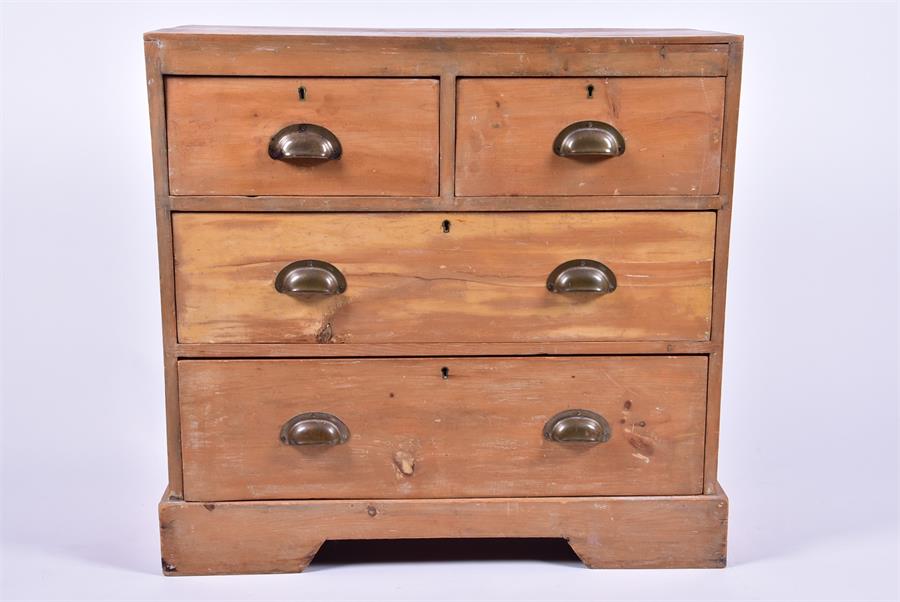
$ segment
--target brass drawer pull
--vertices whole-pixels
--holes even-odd
[[[613,126],[607,123],[596,121],[582,121],[571,124],[559,132],[554,141],[553,148],[555,154],[562,157],[614,157],[622,155],[625,151],[625,141],[621,133]]]
[[[337,445],[346,442],[350,437],[349,429],[341,420],[332,414],[316,412],[311,412],[295,416],[286,422],[283,426],[280,433],[280,439],[283,444],[290,445]]]
[[[344,293],[348,285],[344,276],[333,264],[322,261],[309,259],[294,262],[284,267],[277,275],[275,281],[275,287],[278,292],[293,296],[320,295],[336,295]]]
[[[282,129],[271,138],[268,148],[269,157],[276,160],[308,160],[323,161],[340,159],[342,152],[342,146],[337,137],[326,128],[316,124],[293,124]]]
[[[543,435],[547,440],[564,443],[602,443],[608,441],[611,435],[609,424],[602,416],[588,410],[574,409],[560,412],[549,419],[544,426]]]
[[[575,259],[563,263],[558,266],[549,274],[546,285],[548,290],[555,293],[589,292],[601,295],[612,293],[618,287],[615,275],[609,267],[597,261],[586,259]]]

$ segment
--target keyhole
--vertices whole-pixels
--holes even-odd
[[[586,90],[587,88],[587,96],[588,100],[593,98],[594,89],[595,89],[593,84],[588,84]]]
[[[445,380],[449,378],[449,368],[447,367],[442,367],[441,370],[442,379],[446,379]]]
[[[298,88],[299,101],[305,101],[306,99],[307,91],[304,85]]]
[[[442,225],[442,231],[445,233],[449,233],[451,228],[451,224],[450,220],[443,220]]]

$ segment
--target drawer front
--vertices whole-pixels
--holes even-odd
[[[458,82],[456,191],[459,196],[554,195],[709,195],[718,193],[724,98],[724,77],[679,77],[675,78],[494,78],[462,79]],[[567,126],[586,120],[606,124],[602,129],[581,130],[579,142],[568,136],[570,150],[614,153],[616,146],[624,145],[624,152],[617,156],[558,156],[554,151],[554,141]],[[619,142],[608,125],[622,136]]]
[[[697,494],[701,492],[704,442],[707,359],[700,356],[678,357],[365,359],[361,360],[183,360],[178,363],[185,492],[187,500],[218,500],[296,498],[365,498]],[[544,435],[545,427],[559,412],[576,409],[601,425],[603,443],[557,441]],[[328,420],[346,427],[343,443],[290,445],[279,438],[297,442],[314,439]],[[580,433],[558,422],[550,430],[562,439]],[[303,415],[315,412],[318,427],[285,428],[285,423],[312,425]]]
[[[252,214],[179,213],[173,215],[178,336],[182,343],[574,342],[579,341],[707,340],[709,336],[715,218],[714,212],[609,212],[605,213],[405,214]],[[294,296],[276,291],[278,274],[300,274],[287,266],[308,259],[329,263],[347,283],[342,294]],[[616,280],[616,288],[607,294],[548,291],[548,277],[562,264],[579,259],[597,261]],[[602,269],[588,268],[582,275],[604,279]]]
[[[438,81],[430,79],[407,79],[168,77],[166,81],[170,192],[175,195],[370,195],[435,196],[438,192]],[[324,128],[337,139],[337,144],[325,132],[307,127],[302,133],[286,131],[276,139],[289,146],[288,153],[299,157],[274,159],[268,150],[273,137],[291,125],[310,124]],[[341,150],[339,158],[330,160],[301,158],[325,148],[333,155],[338,144]]]

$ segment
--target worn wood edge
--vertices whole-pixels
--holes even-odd
[[[177,344],[174,278],[174,253],[171,214],[166,208],[157,208],[157,225],[160,288],[161,294],[163,343],[164,355],[164,392],[166,412],[166,432],[169,486],[179,496],[183,490],[183,474],[180,415],[180,406],[178,385],[177,354],[173,351]]]
[[[713,304],[711,310],[711,320],[710,339],[719,347],[710,355],[708,378],[706,436],[704,459],[704,491],[711,492],[717,487],[718,454],[720,426],[726,294],[735,164],[743,50],[742,38],[732,42],[729,55],[729,74],[726,79],[726,87],[722,149],[721,157],[719,198],[723,200],[722,206],[717,212],[715,250],[713,269]]]
[[[443,190],[447,197],[360,197],[232,196],[169,196],[165,202],[174,211],[189,212],[458,212],[583,211],[634,211],[663,210],[686,211],[718,210],[723,207],[722,196],[533,196],[507,197],[452,197],[453,178],[445,174],[446,162],[453,163],[452,154],[445,158],[445,136],[454,137],[453,129],[442,126],[441,143],[442,152],[441,163],[442,177],[449,177]]]
[[[177,372],[177,356],[173,352],[177,342],[174,276],[174,251],[170,208],[169,203],[168,160],[165,107],[165,81],[161,71],[161,61],[158,45],[147,42],[145,46],[145,61],[152,148],[152,159],[155,199],[162,328],[166,416],[167,450],[169,486],[175,494],[180,496],[183,488]]]
[[[592,568],[720,568],[726,565],[728,499],[719,486],[710,495],[680,496],[514,498],[248,501],[244,502],[188,502],[172,500],[167,493],[159,505],[163,573],[169,575],[303,572],[322,544],[328,540],[510,537],[564,537],[585,565]]]
[[[530,343],[377,343],[355,344],[268,344],[264,343],[232,344],[189,344],[181,343],[174,346],[174,355],[180,358],[265,358],[269,357],[290,358],[347,358],[390,357],[519,356],[657,354],[669,355],[708,354],[717,353],[720,349],[720,344],[708,341],[675,341],[617,342]]]
[[[148,94],[149,121],[151,133],[152,164],[155,195],[158,203],[168,206],[169,197],[168,174],[168,156],[166,126],[165,97],[165,78],[161,72],[160,55],[159,47],[150,43],[145,43],[145,57],[146,79]]]
[[[201,36],[228,36],[281,37],[293,38],[301,36],[385,38],[397,37],[402,38],[522,39],[533,38],[565,39],[574,38],[610,38],[629,39],[633,44],[647,40],[702,41],[725,42],[742,39],[740,35],[716,31],[676,28],[524,28],[474,29],[432,28],[400,28],[394,29],[260,26],[183,25],[144,32],[144,41],[162,39]]]

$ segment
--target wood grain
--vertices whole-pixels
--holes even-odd
[[[331,360],[257,360],[179,361],[179,379],[186,500],[197,501],[250,499],[503,497],[563,495],[641,495],[696,494],[701,492],[707,364],[703,356],[617,357],[597,358],[471,358]],[[282,425],[295,415],[321,411],[335,415],[350,428],[349,442],[331,447],[285,445],[278,440]],[[542,438],[543,425],[556,413],[570,409],[587,409],[605,417],[613,433],[609,441],[595,445],[556,443]]]
[[[146,35],[147,40],[159,47],[163,73],[191,75],[288,76],[436,76],[446,73],[477,76],[615,76],[721,76],[727,74],[728,42],[735,39],[734,35],[703,32],[676,32],[672,37],[659,30],[655,35],[632,35],[633,30],[579,30],[567,35],[560,31],[506,35],[502,32],[485,32],[480,36],[451,32],[411,35],[400,32],[375,33],[371,31],[351,32],[336,30],[183,31],[155,32]]]
[[[164,80],[160,70],[159,48],[148,41],[145,45],[145,62],[152,147],[153,172],[156,200],[155,218],[156,218],[163,348],[163,361],[165,380],[166,427],[169,489],[173,496],[180,497],[182,490],[182,472],[178,394],[177,389],[177,356],[173,353],[177,340],[174,289],[174,267],[172,235],[171,212],[167,202],[169,191],[168,187],[167,166]]]
[[[603,196],[528,196],[506,197],[452,197],[453,176],[448,179],[443,179],[441,184],[447,186],[443,197],[356,197],[238,196],[172,196],[167,199],[173,211],[194,212],[198,211],[287,212],[449,212],[463,211],[474,212],[490,211],[511,212],[536,211],[585,211],[608,210],[626,211],[689,210],[716,210],[722,207],[720,196],[635,196],[631,195]],[[449,158],[453,158],[451,141]]]
[[[470,28],[393,28],[389,29],[334,27],[241,26],[205,25],[183,25],[175,27],[158,29],[144,34],[144,40],[159,40],[202,37],[206,39],[221,37],[233,40],[278,37],[296,41],[309,36],[336,38],[410,38],[414,41],[424,42],[445,39],[494,40],[513,39],[520,42],[531,38],[563,41],[571,39],[611,39],[618,42],[626,41],[630,44],[639,44],[648,41],[661,41],[674,43],[691,42],[726,42],[737,38],[734,34],[693,29],[667,28],[494,28],[490,29]]]
[[[716,480],[722,376],[725,294],[743,44],[741,36],[689,30],[529,30],[459,31],[185,27],[146,34],[145,49],[154,163],[162,304],[170,487],[160,508],[165,573],[170,574],[302,571],[324,539],[396,537],[566,537],[589,566],[723,566],[728,504]],[[588,497],[229,502],[175,502],[183,495],[178,358],[343,357],[569,355],[562,362],[617,358],[576,358],[572,356],[634,354],[699,354],[708,361],[702,496]],[[292,315],[291,327],[301,324],[302,338],[261,343],[237,333],[258,315],[246,313],[212,327],[241,342],[179,342],[176,330],[176,273],[174,249],[179,211],[206,212],[286,212],[356,212],[362,224],[383,225],[371,212],[420,212],[426,220],[451,220],[458,235],[457,212],[505,212],[526,230],[518,236],[507,228],[495,247],[480,244],[473,230],[468,230],[458,262],[450,265],[462,277],[450,309],[475,294],[477,311],[461,330],[469,338],[448,342],[426,333],[383,341],[373,333],[397,323],[375,324],[364,341],[334,338],[340,345],[308,344],[315,315]],[[558,193],[455,196],[457,77],[541,77],[590,81],[614,77],[725,80],[718,188],[715,193]],[[168,153],[165,79],[169,76],[250,76],[244,83],[271,78],[424,78],[436,87],[429,101],[437,106],[434,178],[427,191],[386,196],[341,187],[316,194],[307,189],[298,192],[185,194],[169,188],[169,165],[179,168],[183,162]],[[530,279],[541,274],[533,265],[539,244],[559,244],[531,226],[537,211],[596,212],[705,211],[715,232],[715,253],[684,252],[678,260],[680,274],[712,284],[704,319],[688,329],[703,338],[617,334],[601,341],[596,316],[573,304],[572,321],[592,330],[585,336],[554,338],[551,324],[566,318],[564,312],[536,322],[538,334],[530,339],[494,341],[480,335],[476,325],[488,318],[490,332],[521,332],[530,328],[522,317],[484,313],[491,295],[521,300],[516,288],[491,286],[492,281],[472,281],[471,243],[510,264],[514,251],[527,250],[507,273]],[[249,256],[232,251],[233,267],[211,260],[206,267],[218,279],[231,268],[228,278],[269,288],[279,256],[259,240],[254,247],[270,271],[250,276]],[[638,255],[673,248],[668,236],[637,245],[634,228],[606,227],[606,239],[590,249],[641,246]],[[388,311],[423,325],[457,320],[453,313],[411,311],[398,300]],[[419,267],[413,245],[434,242],[423,236],[399,247],[400,264]],[[706,226],[687,229],[674,248],[685,251],[688,241],[711,237]],[[222,253],[240,228],[217,226],[225,239],[208,241],[213,252]],[[356,332],[366,332],[363,317],[340,309],[342,323]],[[228,295],[207,289],[203,302],[234,308]],[[364,249],[351,258],[363,271],[380,267]],[[424,256],[433,261],[437,253],[457,255],[451,246],[426,246]],[[357,306],[369,311],[380,306],[370,287]],[[400,294],[417,293],[411,278],[397,278]],[[659,298],[653,305],[660,321],[672,306]],[[573,225],[586,218],[589,230],[593,214],[570,213]],[[443,301],[453,289],[448,281],[436,293]],[[364,244],[392,252],[389,244],[378,246],[363,236]],[[673,257],[649,262],[661,270]],[[668,317],[683,329],[683,314]],[[284,307],[265,307],[267,314],[278,314]],[[219,110],[215,103],[192,111]],[[555,102],[544,113],[556,114]]]
[[[647,354],[708,354],[717,352],[721,346],[708,341],[617,341],[595,342],[562,342],[552,343],[536,341],[520,343],[380,343],[326,345],[284,344],[177,344],[174,350],[179,357],[196,358],[301,357],[307,358],[361,357],[482,356],[609,355]]]
[[[460,196],[557,195],[710,195],[718,192],[724,95],[724,78],[492,78],[460,79],[458,84],[456,192]],[[578,159],[560,157],[553,153],[553,142],[559,132],[571,123],[587,120],[603,121],[619,129],[626,141],[625,154],[614,158]],[[592,97],[586,90],[593,85]]]
[[[723,140],[723,162],[721,168],[721,191],[725,201],[722,208],[717,212],[716,239],[716,249],[714,263],[714,294],[711,338],[721,346],[724,340],[726,294],[734,176],[743,48],[743,40],[737,40],[730,45],[730,74],[727,80],[725,106],[726,125]],[[723,355],[721,347],[710,355],[710,375],[708,389],[707,439],[705,457],[705,491],[712,492],[717,485],[718,455],[722,389]]]
[[[438,192],[438,81],[433,79],[243,78],[167,77],[167,96],[169,173],[172,195],[408,195],[437,196]],[[312,123],[326,127],[340,139],[344,154],[336,161],[306,163],[272,160],[267,151],[270,138],[285,126],[300,123]],[[298,89],[304,87],[306,100],[300,101]]]
[[[372,214],[175,214],[174,219],[179,341],[185,343],[339,343],[707,340],[708,336],[715,215],[711,212],[683,213],[627,213],[453,214],[440,215]],[[277,272],[292,261],[312,258],[330,262],[343,272],[349,284],[345,294],[316,300],[300,299],[276,293],[273,283]],[[552,294],[546,290],[546,277],[558,264],[577,258],[595,259],[608,265],[617,276],[619,288],[606,296]],[[450,221],[450,232],[442,232],[443,217]]]
[[[690,496],[461,499],[447,500],[362,500],[196,503],[163,501],[159,506],[162,547],[162,565],[166,575],[234,574],[239,573],[291,573],[304,571],[325,540],[430,538],[541,537],[564,537],[587,566],[594,568],[696,568],[725,566],[728,501],[720,488],[714,495]]]
[[[457,74],[453,72],[445,72],[441,74],[440,118],[440,196],[443,203],[452,202],[455,196],[455,182],[454,175],[456,167],[455,160],[456,119],[450,117],[455,113],[456,101],[456,82]]]

